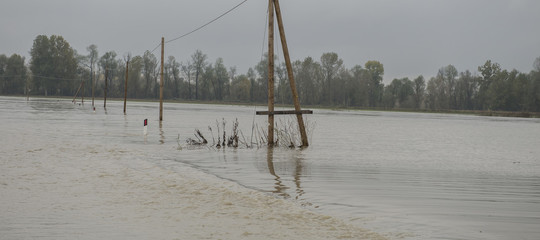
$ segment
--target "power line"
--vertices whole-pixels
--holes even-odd
[[[161,43],[160,43],[149,53],[152,53],[157,49],[160,47]]]
[[[185,34],[165,42],[166,43],[172,42],[185,37],[207,26],[221,18],[234,10],[246,2],[248,1],[246,0],[243,1],[232,8],[219,16],[210,21],[203,25]]]
[[[268,26],[269,16],[269,8],[267,8],[267,12],[265,24],[264,29],[262,45],[261,56],[261,60],[260,60],[262,63],[264,56],[264,52],[266,40],[266,35]]]

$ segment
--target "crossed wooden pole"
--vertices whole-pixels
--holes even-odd
[[[300,134],[302,143],[301,147],[307,147],[309,144],[302,114],[312,114],[313,112],[309,110],[301,110],[292,69],[290,58],[285,35],[280,7],[279,0],[269,0],[268,15],[269,13],[268,30],[269,39],[268,43],[268,111],[258,111],[256,115],[268,115],[268,133],[267,140],[269,146],[273,146],[274,142],[274,115],[289,114],[295,114],[297,117]],[[285,61],[295,109],[294,111],[274,111],[274,10],[276,15]]]

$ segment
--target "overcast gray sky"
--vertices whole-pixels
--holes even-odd
[[[280,0],[292,60],[301,60],[308,56],[319,60],[323,52],[336,52],[343,59],[346,66],[362,65],[369,60],[378,60],[384,64],[386,83],[394,78],[424,76],[428,78],[436,74],[440,67],[452,64],[460,71],[470,70],[474,73],[479,66],[489,59],[500,64],[505,69],[515,69],[528,74],[536,57],[540,57],[540,0],[315,0]],[[33,41],[37,35],[61,35],[81,54],[86,54],[86,46],[97,44],[100,55],[113,49],[120,57],[129,52],[136,56],[157,46],[163,36],[166,41],[186,33],[216,17],[243,0],[156,0],[150,1],[122,0],[0,0],[0,54],[10,55],[14,53],[26,56],[28,61]],[[167,56],[172,55],[180,62],[186,61],[196,49],[202,50],[213,63],[219,56],[223,58],[226,66],[237,66],[239,73],[244,73],[261,59],[268,0],[248,0],[245,4],[218,21],[190,36],[167,44],[165,50]]]

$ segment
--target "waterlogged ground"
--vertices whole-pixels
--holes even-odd
[[[281,148],[227,149],[187,146],[184,141],[199,128],[208,139],[216,138],[216,121],[226,120],[228,132],[233,121],[237,118],[244,138],[251,139],[252,125],[264,126],[264,117],[253,115],[263,107],[224,106],[183,104],[165,104],[164,123],[158,123],[158,103],[128,103],[128,115],[122,115],[122,102],[109,102],[106,112],[99,104],[94,114],[89,104],[75,105],[68,100],[44,99],[30,99],[0,97],[0,119],[3,124],[0,149],[0,235],[5,239],[279,239],[537,239],[540,234],[540,154],[540,121],[535,119],[497,118],[434,114],[329,111],[317,110],[307,120],[315,127],[311,137],[311,147],[302,150]],[[148,136],[143,136],[143,121],[149,119]]]

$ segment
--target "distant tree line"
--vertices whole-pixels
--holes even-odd
[[[501,69],[500,65],[489,60],[477,68],[479,75],[472,74],[469,70],[460,73],[452,64],[439,69],[437,75],[427,80],[421,75],[414,79],[405,78],[395,79],[388,85],[383,85],[384,65],[377,61],[368,61],[363,66],[357,65],[349,69],[345,67],[343,62],[336,53],[324,53],[318,61],[310,57],[293,62],[293,70],[301,103],[305,105],[395,109],[464,110],[483,110],[540,112],[540,58],[537,58],[530,73],[522,73],[515,70],[510,71]],[[0,54],[0,93],[4,95],[19,95],[26,94],[52,96],[73,96],[83,81],[85,97],[91,96],[92,79],[94,79],[95,97],[103,96],[105,88],[105,78],[108,82],[108,96],[120,98],[124,96],[124,84],[127,64],[128,68],[128,98],[153,99],[159,98],[160,63],[152,52],[147,51],[141,56],[128,56],[120,57],[113,51],[99,55],[97,45],[88,45],[86,54],[78,54],[63,37],[39,35],[35,39],[30,53],[31,57],[29,64],[25,64],[25,58],[15,54],[9,57]],[[244,74],[238,74],[235,67],[226,67],[222,58],[218,58],[212,63],[202,51],[197,50],[183,62],[178,62],[174,56],[167,57],[164,66],[164,98],[168,99],[254,103],[263,103],[267,102],[268,55]],[[291,104],[292,100],[285,64],[276,64],[275,75],[276,103]]]

